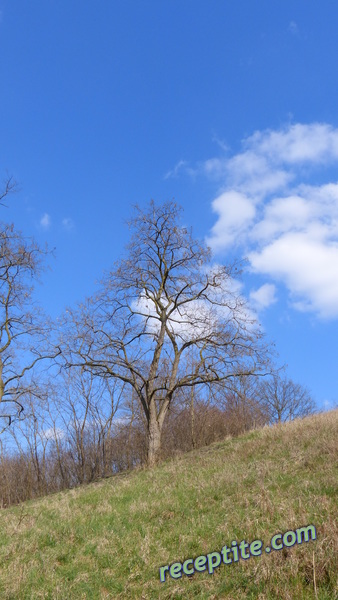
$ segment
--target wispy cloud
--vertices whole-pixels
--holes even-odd
[[[328,411],[330,410],[337,409],[338,407],[338,402],[337,398],[336,400],[330,399],[332,400],[325,399],[323,402],[323,406],[324,410]]]
[[[72,219],[68,217],[64,218],[63,218],[62,222],[62,226],[64,230],[68,231],[72,231],[74,228],[74,223]]]
[[[229,147],[227,143],[222,139],[220,139],[215,133],[212,138],[213,143],[214,142],[225,152],[229,151]]]
[[[220,252],[233,245],[248,256],[252,271],[286,285],[290,293],[290,299],[296,309],[304,311],[310,310],[325,318],[338,318],[338,181],[331,181],[329,168],[338,160],[338,130],[327,124],[315,123],[310,125],[297,124],[278,130],[258,131],[243,141],[242,151],[228,158],[220,157],[210,159],[202,165],[204,173],[218,182],[220,191],[212,204],[217,220],[210,233],[208,242],[215,252]],[[262,286],[261,291],[253,292],[256,302],[268,300],[268,293],[272,288]]]
[[[165,174],[164,179],[174,178],[179,176],[178,175],[182,172],[184,172],[191,176],[195,176],[198,172],[197,169],[192,169],[194,168],[190,167],[188,162],[184,160],[180,160],[174,167],[174,168],[170,170]]]
[[[288,30],[291,34],[296,35],[299,33],[299,29],[297,23],[293,20],[289,23]]]
[[[50,228],[51,224],[51,218],[49,214],[48,213],[44,213],[40,220],[40,225],[43,229],[47,230]]]

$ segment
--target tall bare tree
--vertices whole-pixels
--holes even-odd
[[[211,251],[202,243],[192,237],[191,231],[181,226],[179,220],[181,209],[172,201],[157,206],[153,201],[145,211],[136,206],[136,213],[129,223],[133,233],[126,254],[104,278],[98,295],[87,301],[76,311],[69,311],[69,330],[65,333],[63,342],[67,359],[67,366],[76,365],[93,370],[96,374],[121,380],[134,390],[143,409],[147,424],[147,461],[149,466],[154,465],[160,456],[162,427],[170,405],[181,389],[220,383],[228,378],[262,373],[266,367],[267,349],[258,326],[250,316],[235,280],[239,272],[237,265],[212,265]],[[192,349],[196,358],[192,370],[190,357]]]
[[[46,319],[37,308],[33,299],[34,280],[38,277],[42,266],[42,258],[45,253],[34,241],[27,239],[11,225],[0,221],[0,431],[5,427],[11,424],[12,420],[20,415],[24,409],[21,399],[27,392],[34,393],[34,382],[32,378],[28,379],[28,375],[39,361],[43,358],[54,355],[47,350],[50,328]],[[0,195],[0,203],[3,204],[3,200],[15,187],[10,178],[6,184],[4,190]]]

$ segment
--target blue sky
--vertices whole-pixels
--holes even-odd
[[[134,203],[144,205],[152,198],[159,202],[173,198],[184,207],[184,221],[213,247],[216,262],[227,261],[235,256],[248,259],[242,291],[248,297],[268,337],[275,341],[281,363],[288,363],[288,375],[311,390],[319,408],[330,407],[338,401],[337,357],[338,353],[338,39],[336,32],[338,11],[337,1],[273,0],[211,0],[104,0],[97,2],[66,0],[0,0],[0,176],[4,179],[6,171],[14,175],[22,188],[2,211],[2,220],[11,221],[25,233],[57,250],[49,271],[44,274],[37,294],[46,310],[54,317],[95,291],[95,281],[120,256],[129,234],[125,224]]]

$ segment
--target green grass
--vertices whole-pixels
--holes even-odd
[[[323,600],[335,598],[337,593],[337,472],[335,468],[338,410],[283,425],[255,431],[236,439],[230,439],[163,463],[154,470],[140,470],[0,511],[0,599],[107,599],[112,598],[159,599],[279,599],[284,600],[317,598]],[[159,580],[159,567],[220,549],[233,541],[263,539],[263,549],[275,533],[293,530],[308,523],[316,526],[317,540],[217,568],[212,575],[202,572],[176,580],[170,578],[161,584]]]

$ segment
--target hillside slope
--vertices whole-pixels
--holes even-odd
[[[1,511],[0,560],[0,598],[5,599],[102,599],[106,598],[165,599],[240,599],[247,598],[272,599],[335,598],[337,550],[337,475],[334,463],[337,456],[338,410],[282,425],[255,431],[235,439],[229,439],[162,464],[155,469],[137,471]],[[230,547],[233,540],[250,544],[255,540],[263,540],[262,554],[235,562],[235,554],[225,554],[232,564],[220,563],[211,575],[207,570],[196,571],[197,566],[203,567],[203,558],[195,564],[187,559],[218,552],[205,560],[216,565],[223,546]],[[316,539],[311,539],[267,553],[265,549],[275,534],[289,532],[286,542],[293,543],[298,528],[312,524],[316,529]],[[182,565],[172,569],[175,579],[168,575],[170,565],[176,562]],[[181,572],[184,561],[186,570],[196,569],[191,577]],[[162,572],[165,581],[161,584],[159,569],[168,565]]]

